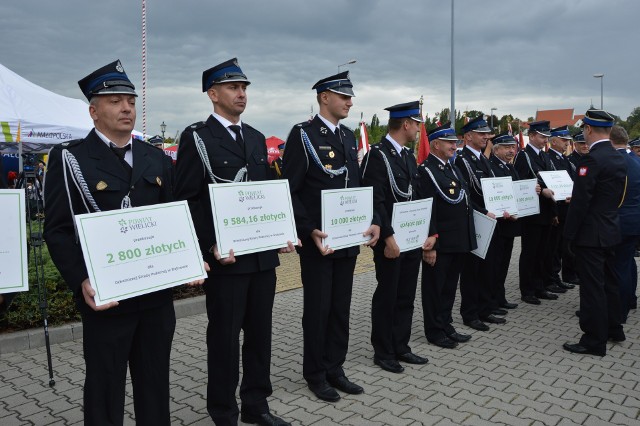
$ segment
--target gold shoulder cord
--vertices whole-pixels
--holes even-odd
[[[622,205],[625,199],[627,186],[628,180],[628,176],[625,176],[625,182],[624,189],[623,193],[622,198],[618,206],[619,209]]]

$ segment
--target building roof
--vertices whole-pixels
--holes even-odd
[[[574,113],[574,108],[568,109],[542,110],[537,111],[535,121],[545,120],[550,121],[550,127],[554,128],[566,125],[573,126],[576,120],[573,118]]]

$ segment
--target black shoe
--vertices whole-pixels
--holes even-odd
[[[557,286],[566,290],[574,289],[575,287],[575,285],[568,283],[563,282],[559,282],[558,284],[557,282]]]
[[[452,349],[456,347],[457,347],[458,343],[448,337],[444,337],[437,340],[429,340],[429,342],[435,345],[443,348]]]
[[[564,279],[562,281],[567,284],[579,285],[580,283],[580,279],[577,277],[572,277]]]
[[[604,351],[599,351],[593,350],[579,344],[580,343],[573,344],[569,343],[564,343],[563,348],[569,352],[586,355],[584,354],[590,355],[603,356],[607,353]]]
[[[384,370],[394,373],[401,373],[405,370],[398,361],[394,360],[390,360],[380,359],[374,356],[374,364],[375,364]]]
[[[518,304],[517,303],[513,303],[507,302],[506,301],[500,304],[501,309],[502,308],[507,309],[513,309],[517,308]]]
[[[536,297],[531,295],[527,295],[520,298],[526,303],[536,305],[540,305],[541,303],[541,301]]]
[[[555,284],[553,284],[545,287],[547,292],[556,293],[566,293],[567,291],[567,289],[561,287]]]
[[[476,330],[481,331],[487,331],[491,328],[483,322],[478,319],[474,319],[476,320],[469,321],[465,321],[464,324],[469,327]]]
[[[552,300],[557,300],[558,298],[558,296],[557,295],[545,290],[546,291],[542,291],[536,294],[536,297],[539,299]]]
[[[345,376],[343,376],[334,379],[328,378],[328,381],[330,385],[339,390],[346,393],[355,395],[364,393],[364,389],[360,386],[348,380]]]
[[[341,398],[335,389],[329,385],[328,381],[324,381],[320,383],[315,385],[308,384],[309,388],[316,397],[322,400],[329,402],[338,402]]]
[[[471,335],[463,334],[457,332],[453,332],[453,333],[447,335],[447,337],[451,340],[455,342],[462,343],[469,341],[471,339]]]
[[[485,317],[480,317],[481,321],[486,323],[495,324],[503,324],[507,321],[503,318],[497,317],[492,314]]]
[[[491,314],[494,315],[504,316],[508,314],[508,311],[505,309],[500,308],[496,308],[491,311]]]
[[[252,414],[241,412],[241,420],[243,423],[254,424],[269,426],[289,426],[291,424],[278,417],[273,415],[269,412],[261,414]]]
[[[427,364],[428,363],[428,359],[427,358],[421,357],[411,352],[408,352],[404,354],[397,355],[397,359],[400,361],[410,364],[419,365]]]
[[[626,339],[624,332],[621,332],[614,335],[609,335],[608,340],[617,343],[624,342]]]

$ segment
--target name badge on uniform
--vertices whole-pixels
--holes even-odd
[[[103,181],[99,181],[96,186],[96,189],[100,191],[101,191],[107,188],[108,186],[108,184],[107,183]]]

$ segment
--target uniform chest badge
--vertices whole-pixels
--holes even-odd
[[[108,186],[108,184],[107,183],[103,181],[99,181],[96,186],[96,189],[100,191],[101,191],[107,188]]]
[[[326,135],[328,131],[328,129],[324,127],[321,127],[320,129],[320,133],[324,135]]]
[[[332,169],[332,165],[330,164],[326,164],[325,167],[326,169],[330,170]]]
[[[456,186],[456,182],[452,181],[451,184],[454,188]]]
[[[449,188],[449,192],[452,196],[453,195],[455,191],[452,187],[450,190]]]
[[[588,167],[584,166],[579,168],[579,176],[586,176],[588,172]]]
[[[438,166],[440,170],[444,170],[444,166],[440,164],[439,166]]]
[[[330,158],[334,158],[335,157],[335,153],[332,151],[331,150],[328,154],[328,155]]]
[[[157,186],[162,186],[162,181],[160,177],[156,177],[156,183],[159,185]]]

